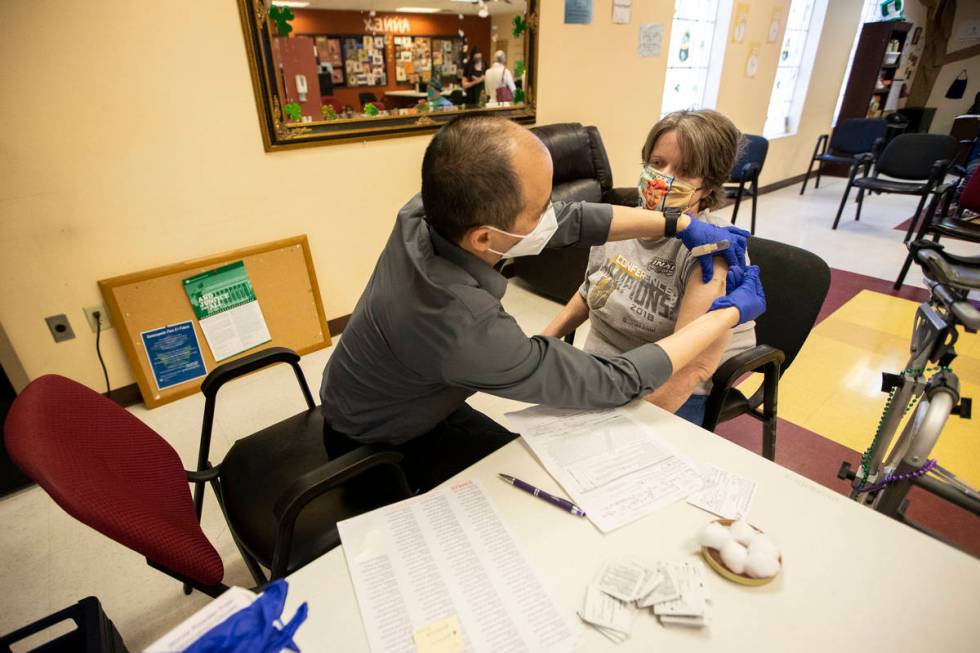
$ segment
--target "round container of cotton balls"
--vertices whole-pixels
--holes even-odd
[[[780,551],[769,537],[760,530],[742,520],[719,519],[708,524],[702,531],[699,538],[702,554],[709,566],[722,576],[733,582],[745,585],[757,586],[769,583],[778,575],[782,565],[782,559]]]

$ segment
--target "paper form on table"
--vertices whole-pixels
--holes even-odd
[[[340,522],[338,527],[368,640],[373,653],[416,652],[413,636],[417,631],[455,614],[467,651],[525,650],[547,652],[571,651],[578,639],[567,616],[546,589],[476,481],[464,481]]]
[[[679,455],[647,426],[637,421],[621,409],[590,411],[536,406],[507,414],[513,429],[519,432],[546,469],[602,532],[609,532],[684,498],[702,487],[702,478],[691,463]]]

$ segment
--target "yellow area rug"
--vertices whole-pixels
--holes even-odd
[[[862,290],[814,328],[799,354],[779,384],[778,413],[780,417],[861,453],[872,440],[887,397],[880,389],[882,371],[900,372],[908,360],[912,325],[918,303],[868,290]],[[975,487],[980,486],[980,334],[969,334],[961,329],[956,349],[958,355],[951,367],[960,379],[960,395],[973,398],[978,410],[970,421],[951,416],[931,457]],[[738,387],[748,396],[758,385],[759,378],[749,378]]]

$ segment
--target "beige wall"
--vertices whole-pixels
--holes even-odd
[[[0,44],[0,113],[6,121],[0,145],[0,321],[30,378],[49,372],[65,374],[98,389],[103,382],[82,307],[101,303],[96,280],[300,233],[309,233],[328,318],[350,313],[372,269],[400,205],[418,190],[420,162],[427,136],[267,154],[263,151],[236,5],[230,0],[190,3],[34,1],[0,3],[0,22],[11,27]],[[592,26],[563,25],[561,1],[543,0],[538,123],[574,121],[598,125],[607,145],[617,185],[632,185],[638,175],[640,144],[659,111],[665,59],[637,57],[639,23],[662,22],[667,49],[673,0],[636,1],[630,25],[611,24],[611,0],[596,0]],[[799,135],[774,141],[762,180],[766,183],[802,172],[817,134],[828,130],[859,8],[859,0],[831,0]],[[759,75],[751,82],[743,77],[745,52],[731,44],[718,105],[746,131],[758,132],[763,124],[779,43],[764,46]],[[114,388],[133,380],[116,338],[107,337],[104,348]],[[43,316],[67,312],[79,337],[63,344],[52,343]],[[752,2],[747,41],[762,41],[774,1]]]
[[[492,24],[496,29],[498,40],[492,47],[490,52],[485,54],[487,61],[493,64],[493,56],[496,50],[501,49],[505,50],[507,68],[513,72],[515,63],[524,58],[524,36],[515,39],[512,35],[514,14],[493,14],[491,18]],[[502,48],[501,43],[506,43],[506,47]]]
[[[861,7],[860,0],[828,0],[826,12],[805,102],[796,134],[771,140],[769,151],[760,182],[767,184],[803,173],[812,155],[814,144],[820,134],[829,133]],[[765,42],[773,8],[783,7],[783,29],[790,4],[788,0],[757,1],[751,2],[746,35],[742,43],[734,45],[729,37],[717,108],[732,118],[745,133],[762,134],[783,36],[782,31],[774,44]],[[747,79],[744,73],[751,42],[761,43],[758,71],[755,78]]]
[[[966,113],[973,103],[975,95],[980,91],[980,55],[944,65],[937,78],[926,106],[937,108],[929,131],[933,133],[948,134],[956,116]],[[980,3],[975,0],[959,0],[954,21],[953,34],[948,44],[947,53],[966,46],[954,41],[958,26],[968,21],[980,20]],[[966,90],[962,99],[949,99],[945,97],[950,85],[962,70],[966,70],[968,78]]]

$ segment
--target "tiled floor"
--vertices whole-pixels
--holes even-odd
[[[34,487],[0,501],[0,585],[0,632],[7,632],[70,604],[87,595],[97,595],[133,651],[140,649],[207,600],[201,595],[183,596],[179,583],[147,567],[142,558],[72,520],[41,491]],[[905,256],[901,232],[893,228],[908,218],[915,206],[914,198],[883,196],[866,199],[861,222],[853,222],[853,204],[847,208],[838,231],[829,229],[843,188],[843,180],[825,180],[824,185],[800,198],[797,185],[759,198],[758,235],[805,247],[822,256],[834,268],[892,281]],[[870,378],[880,367],[900,364],[883,354],[876,344],[853,338],[846,325],[848,321],[863,325],[863,335],[870,330],[884,334],[892,349],[904,347],[909,328],[909,306],[899,299],[871,297],[869,302],[848,305],[819,328],[812,340],[813,351],[805,347],[796,366],[805,371],[811,364],[820,374],[792,372],[782,386],[781,413],[799,421],[797,428],[827,435],[827,411],[817,419],[800,414],[807,411],[809,389],[819,389],[827,402],[846,404],[847,414],[871,421],[880,412],[882,397],[869,388]],[[302,410],[304,405],[288,368],[274,368],[238,381],[221,392],[215,428],[214,458],[219,459],[235,439]],[[133,412],[170,441],[188,468],[194,464],[204,401],[199,394],[151,411],[134,407]],[[209,494],[202,526],[226,562],[226,583],[250,585],[250,578],[235,549],[215,503]],[[541,329],[559,308],[556,304],[527,292],[519,282],[513,282],[503,303],[530,335]],[[312,387],[316,388],[330,349],[305,356],[302,366]],[[973,244],[951,241],[949,249],[964,253],[977,250]],[[836,367],[832,362],[861,363],[860,375]],[[821,370],[821,347],[836,348]],[[844,445],[864,448],[859,432]],[[921,286],[921,275],[913,269],[907,283]],[[749,206],[741,208],[739,224],[747,225]],[[846,448],[828,443],[837,458]],[[969,374],[976,384],[976,363],[972,361]],[[800,457],[790,446],[780,453]],[[477,395],[471,402],[479,408],[481,398]],[[822,469],[818,473],[832,479],[832,474]],[[875,302],[885,302],[878,312]]]

